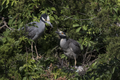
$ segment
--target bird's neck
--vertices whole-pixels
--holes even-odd
[[[43,29],[45,28],[45,24],[41,19],[40,22],[37,24],[39,25],[38,28]]]
[[[60,43],[60,45],[63,49],[65,42],[66,44],[67,38],[61,38]]]

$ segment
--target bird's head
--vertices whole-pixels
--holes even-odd
[[[67,37],[65,33],[66,32],[61,31],[58,29],[59,30],[55,31],[60,37],[61,38],[66,38]]]
[[[49,16],[45,13],[41,15],[40,19],[44,22],[48,24],[53,28],[53,25],[51,24]]]

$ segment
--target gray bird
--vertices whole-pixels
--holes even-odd
[[[53,27],[50,21],[50,19],[48,15],[46,14],[42,14],[40,18],[40,22],[32,22],[28,23],[25,27],[22,27],[22,30],[25,30],[26,35],[25,33],[25,35],[30,39],[34,40],[35,42],[39,37],[40,39],[40,37],[43,33],[45,29],[45,23],[49,24],[52,28]],[[33,55],[33,41],[31,44],[32,57],[34,60]],[[36,43],[35,45],[36,55],[37,55],[36,59],[38,59],[39,58],[36,46]],[[20,30],[20,29],[19,28],[19,30]]]
[[[66,35],[63,31],[62,31],[59,30],[55,32],[60,36],[60,46],[64,52],[65,55],[70,58],[75,60],[75,67],[77,62],[76,59],[78,57],[78,53],[79,55],[81,51],[80,46],[80,44],[76,41],[72,39],[69,38],[69,40]]]

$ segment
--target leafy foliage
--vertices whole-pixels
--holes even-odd
[[[65,80],[69,79],[70,80],[112,80],[119,79],[120,65],[119,66],[120,54],[119,55],[120,50],[119,48],[120,42],[120,31],[119,23],[120,19],[119,17],[120,11],[120,0],[58,0],[19,0],[21,1],[15,0],[2,0],[0,4],[0,56],[0,79],[7,80],[31,80],[35,79],[38,80],[42,79],[44,80],[48,79]],[[23,31],[18,31],[17,29],[22,28],[26,24],[33,21],[39,21],[40,17],[44,13],[49,14],[51,22],[55,28],[51,29],[46,23],[46,28],[43,36],[37,41],[37,45],[38,53],[42,55],[42,58],[38,61],[31,59],[32,52],[30,46],[31,40],[27,38],[23,35]],[[82,65],[85,69],[85,71],[77,73],[73,67],[70,66],[74,64],[71,60],[69,65],[67,64],[69,60],[67,58],[63,53],[61,49],[58,47],[59,43],[58,37],[56,36],[55,32],[58,28],[62,30],[62,31],[66,31],[67,36],[78,41],[81,45],[82,52],[79,56],[78,60],[78,65]],[[3,22],[5,21],[8,26]]]

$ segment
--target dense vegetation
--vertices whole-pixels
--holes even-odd
[[[120,47],[120,28],[119,24],[120,16],[119,17],[120,11],[120,0],[18,0],[0,0],[0,80],[120,80]],[[46,28],[44,34],[41,38],[38,39],[37,44],[38,53],[42,55],[42,58],[38,60],[34,60],[31,58],[32,54],[30,44],[31,40],[22,35],[22,31],[17,31],[17,29],[22,27],[26,24],[33,21],[40,21],[40,15],[44,13],[49,14],[51,22],[55,28],[50,28],[50,26],[46,24]],[[58,35],[54,32],[58,29],[66,32],[67,36],[73,39],[78,41],[81,45],[82,52],[77,60],[77,66],[82,66],[85,70],[77,73],[73,66],[74,64],[74,60],[69,60],[63,53],[59,45],[59,40]],[[70,62],[70,65],[67,63]],[[34,54],[35,56],[35,50]]]

